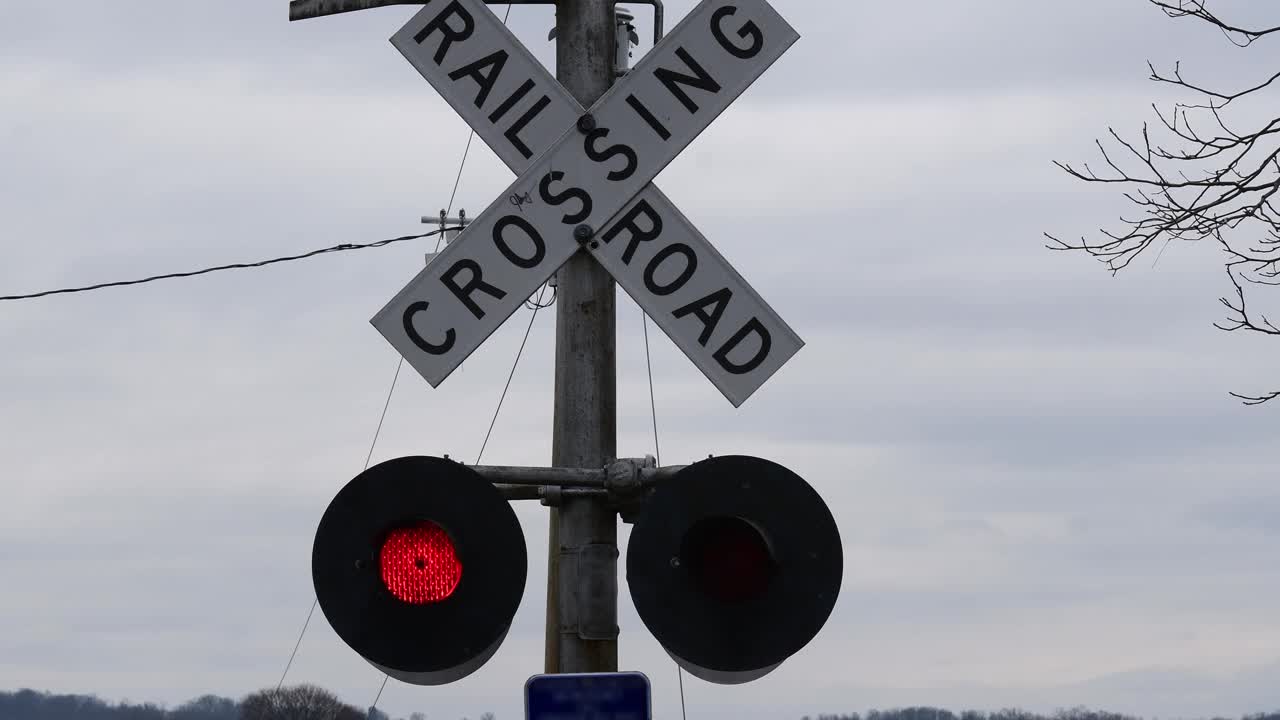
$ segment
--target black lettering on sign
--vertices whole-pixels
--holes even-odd
[[[610,131],[606,128],[597,128],[586,134],[584,141],[584,148],[588,158],[597,163],[604,163],[615,157],[620,156],[625,158],[626,164],[622,169],[610,171],[606,177],[611,181],[620,181],[628,179],[636,172],[638,160],[635,150],[625,144],[615,144],[602,151],[597,146],[599,140],[607,137]]]
[[[522,217],[514,215],[509,215],[501,218],[496,222],[493,231],[493,239],[496,246],[505,258],[513,264],[524,269],[531,269],[541,263],[545,256],[546,247],[542,237],[532,225]],[[511,226],[515,226],[522,230],[532,243],[533,251],[530,257],[524,257],[514,252],[505,238],[505,230]]]
[[[476,108],[482,108],[508,59],[508,53],[504,50],[500,50],[459,68],[449,73],[448,77],[455,82],[464,77],[469,77],[475,81],[478,87],[475,103]],[[486,74],[485,68],[490,68]]]
[[[672,294],[685,285],[695,272],[698,264],[697,257],[691,247],[682,243],[674,243],[657,252],[645,268],[643,278],[646,289],[658,296],[664,296]],[[677,253],[685,257],[685,267],[673,281],[665,285],[658,285],[655,276],[657,271],[665,260]]]
[[[571,200],[578,200],[581,204],[578,212],[565,214],[562,219],[563,224],[575,224],[581,222],[591,215],[593,205],[592,198],[585,190],[575,187],[571,187],[559,193],[553,194],[550,189],[551,183],[561,181],[564,176],[563,172],[553,170],[542,177],[539,186],[539,193],[542,200],[553,206],[559,206]]]
[[[753,317],[713,355],[719,365],[732,374],[740,375],[748,373],[756,369],[767,357],[771,349],[771,335],[758,318]],[[728,354],[738,347],[751,334],[757,335],[760,339],[760,344],[755,355],[745,362],[737,363],[728,358]]]
[[[452,0],[439,14],[431,20],[414,36],[414,40],[421,45],[431,34],[438,32],[442,35],[440,44],[433,56],[434,62],[439,66],[445,58],[449,49],[454,42],[464,41],[471,37],[475,29],[474,18],[457,0]],[[461,21],[461,28],[450,24],[452,17]]]
[[[713,334],[727,307],[733,296],[732,291],[727,288],[723,288],[704,297],[694,301],[674,311],[673,316],[677,319],[692,315],[702,322],[703,328],[699,337],[700,345],[705,346]],[[708,306],[712,306],[710,311],[706,311]]]
[[[629,242],[621,257],[623,265],[629,265],[640,243],[654,240],[660,236],[663,228],[662,219],[647,201],[642,199],[634,206],[613,226],[604,233],[601,238],[606,245],[612,242],[621,232],[626,231],[629,235]],[[639,226],[636,221],[643,215],[648,218],[649,228],[645,229]]]
[[[532,152],[519,136],[520,132],[551,103],[549,96],[543,95],[522,116],[505,131],[504,135],[521,154],[527,159],[532,158]]]
[[[471,296],[477,291],[487,294],[497,299],[501,299],[506,296],[506,292],[483,281],[481,267],[475,260],[464,258],[455,263],[440,277],[441,281],[464,306],[478,319],[482,319],[485,313]],[[456,279],[457,275],[464,270],[471,271],[471,276],[464,286],[460,286]]]
[[[634,94],[629,94],[626,99],[627,104],[654,130],[661,140],[666,141],[671,138],[671,133]]]
[[[741,26],[736,33],[739,38],[750,41],[745,47],[733,43],[724,32],[724,19],[735,14],[739,8],[732,5],[726,5],[716,10],[711,16],[711,29],[714,36],[721,46],[732,55],[740,59],[749,59],[757,56],[763,47],[764,39],[760,29],[753,21],[748,21]]]
[[[500,119],[526,95],[535,87],[534,81],[528,78],[513,94],[501,103],[488,117],[490,122],[495,123]]]
[[[634,95],[627,95],[627,103],[646,124],[664,141],[671,140],[671,132],[659,119],[654,117],[653,111],[648,108],[639,98]]]
[[[428,310],[429,303],[425,301],[419,301],[411,304],[407,307],[403,315],[403,327],[410,340],[420,349],[432,355],[442,355],[448,352],[454,345],[456,338],[456,331],[451,328],[447,330],[443,342],[436,344],[427,341],[417,332],[413,322],[415,314]]]
[[[722,89],[720,84],[682,47],[678,47],[675,52],[693,74],[688,74],[675,70],[659,67],[654,70],[654,75],[685,107],[691,113],[696,113],[699,108],[682,86],[693,88],[717,94]]]

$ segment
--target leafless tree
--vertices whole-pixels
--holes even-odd
[[[265,689],[249,695],[241,701],[241,720],[364,720],[365,714],[357,709],[342,702],[331,692],[313,685],[299,685],[290,687]]]
[[[1120,230],[1100,229],[1101,238],[1069,241],[1048,234],[1051,249],[1082,251],[1102,261],[1113,273],[1125,268],[1138,256],[1155,248],[1157,253],[1173,241],[1208,241],[1222,248],[1226,273],[1233,290],[1220,300],[1226,309],[1226,319],[1215,325],[1225,331],[1245,331],[1280,337],[1280,328],[1266,314],[1247,303],[1246,296],[1264,286],[1280,286],[1280,214],[1276,202],[1280,184],[1280,119],[1275,111],[1276,92],[1280,87],[1280,68],[1270,68],[1227,89],[1188,79],[1177,61],[1169,71],[1161,71],[1148,62],[1151,81],[1175,86],[1193,98],[1164,108],[1153,105],[1157,122],[1144,123],[1139,138],[1126,138],[1110,127],[1108,141],[1096,141],[1105,170],[1054,162],[1067,173],[1089,183],[1118,184],[1137,211],[1130,217],[1120,217]],[[1245,49],[1270,36],[1280,37],[1280,3],[1275,4],[1276,25],[1252,27],[1231,21],[1210,8],[1212,0],[1147,0],[1171,18],[1196,20],[1219,30],[1232,44]],[[1250,406],[1280,397],[1280,390],[1257,395],[1231,394]]]

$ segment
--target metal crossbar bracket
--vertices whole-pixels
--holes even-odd
[[[652,455],[644,458],[630,458],[618,460],[601,469],[505,466],[473,466],[474,470],[497,487],[507,500],[540,500],[544,505],[558,506],[565,497],[605,497],[622,514],[624,521],[630,522],[652,486],[675,475],[686,466],[658,467]]]

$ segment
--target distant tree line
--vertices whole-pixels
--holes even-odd
[[[375,708],[363,710],[343,702],[332,693],[312,684],[259,690],[238,700],[207,694],[171,709],[155,704],[108,703],[92,695],[58,695],[25,689],[14,692],[0,692],[0,720],[394,720]],[[1046,715],[1015,709],[1006,709],[993,712],[971,711],[956,712],[934,707],[909,707],[896,709],[804,716],[801,720],[1142,720],[1138,717],[1077,707]],[[1280,711],[1233,718],[1216,717],[1211,720],[1280,720]],[[426,713],[414,712],[402,720],[428,720]],[[478,714],[479,720],[496,720],[492,712]]]
[[[1050,715],[1039,714],[1017,709],[1007,709],[991,712],[969,710],[958,713],[943,709],[930,707],[910,707],[890,710],[870,710],[864,716],[857,712],[829,714],[820,714],[815,717],[806,716],[801,720],[1143,720],[1138,717],[1078,707],[1060,710]],[[1241,720],[1280,720],[1280,711],[1242,716]],[[1211,720],[1232,720],[1220,716]]]
[[[240,720],[240,704],[231,699],[208,695],[192,700],[173,709],[167,709],[152,703],[136,704],[126,703],[110,704],[92,695],[57,695],[24,689],[16,692],[0,692],[0,717],[9,720]]]
[[[342,702],[336,695],[320,687],[304,684],[293,686],[260,690],[238,700],[212,695],[205,695],[170,709],[153,703],[133,704],[129,702],[110,703],[91,695],[58,695],[25,689],[14,692],[0,692],[0,720],[392,720],[388,715],[373,708],[366,711]],[[425,713],[415,712],[403,720],[427,720]],[[492,714],[486,713],[480,717],[493,720]]]

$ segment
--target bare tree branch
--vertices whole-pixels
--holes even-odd
[[[1247,396],[1233,392],[1229,395],[1241,399],[1243,404],[1248,406],[1259,405],[1276,398],[1280,396],[1280,391],[1275,391],[1258,396]]]
[[[1225,268],[1234,293],[1221,299],[1229,316],[1216,326],[1225,331],[1241,330],[1280,336],[1280,328],[1247,306],[1245,286],[1280,286],[1280,215],[1276,205],[1280,187],[1280,117],[1251,122],[1243,109],[1250,100],[1276,102],[1270,95],[1280,89],[1280,71],[1235,90],[1220,90],[1185,79],[1179,62],[1166,74],[1148,63],[1151,81],[1180,88],[1194,98],[1165,109],[1152,105],[1158,123],[1153,127],[1145,123],[1137,137],[1127,138],[1109,126],[1109,142],[1094,141],[1106,169],[1054,161],[1065,173],[1087,183],[1124,185],[1123,196],[1138,212],[1130,217],[1120,217],[1120,230],[1099,229],[1097,239],[1068,240],[1046,233],[1049,249],[1082,251],[1101,261],[1114,274],[1157,245],[1160,252],[1175,242],[1213,241],[1225,254]],[[1234,43],[1243,48],[1266,36],[1280,32],[1280,26],[1251,28],[1229,23],[1208,9],[1208,0],[1148,0],[1172,18],[1192,17],[1218,28]],[[1277,397],[1279,393],[1256,396],[1235,395],[1250,404],[1260,404]]]
[[[1234,25],[1224,21],[1206,8],[1207,0],[1179,0],[1172,2],[1165,0],[1150,0],[1152,4],[1160,8],[1171,18],[1192,17],[1206,22],[1220,29],[1229,40],[1241,47],[1245,47],[1264,36],[1280,32],[1280,26],[1257,28],[1247,28]]]

